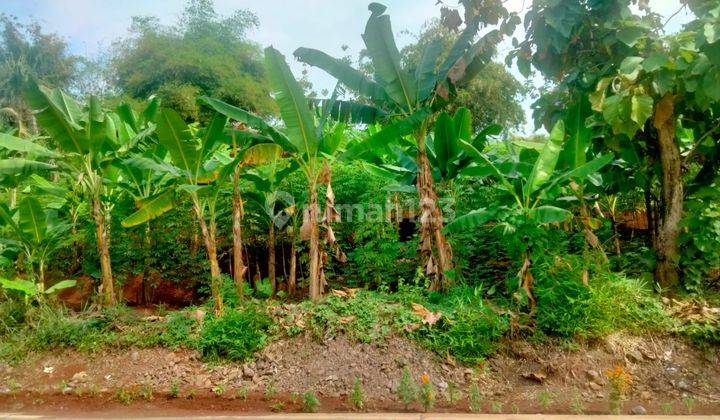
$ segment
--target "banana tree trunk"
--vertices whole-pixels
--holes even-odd
[[[422,260],[426,273],[431,279],[430,290],[445,290],[450,286],[451,280],[448,276],[453,268],[452,250],[442,231],[443,225],[443,215],[438,203],[438,197],[434,189],[432,175],[425,145],[426,130],[422,129],[416,135],[418,149],[417,156],[417,163],[418,167],[417,182],[420,204],[420,249]]]
[[[41,294],[43,294],[45,290],[45,263],[44,258],[41,258],[38,265],[38,288]]]
[[[309,202],[310,246],[310,268],[309,279],[310,297],[313,302],[317,302],[320,298],[322,293],[320,258],[320,244],[318,220],[319,210],[317,188],[316,183],[312,183],[310,187]]]
[[[288,292],[291,296],[295,293],[297,281],[297,254],[296,245],[294,237],[291,244],[290,257],[290,265],[288,279]]]
[[[239,190],[239,166],[234,170],[233,181],[233,211],[232,215],[233,237],[233,276],[238,296],[242,299],[244,292],[244,281],[247,270],[242,253],[243,248],[242,227],[242,220],[244,215],[244,211],[242,197]]]
[[[99,196],[97,194],[93,199],[93,212],[96,228],[96,235],[98,250],[100,261],[102,285],[102,295],[103,293],[102,304],[105,306],[113,306],[117,304],[115,295],[109,251],[109,232],[108,221],[103,212]]]
[[[680,222],[682,217],[683,207],[683,195],[682,170],[679,147],[676,142],[675,131],[674,96],[667,94],[656,105],[653,123],[658,135],[659,148],[662,171],[660,209],[659,213],[657,235],[655,243],[657,259],[655,274],[656,279],[661,286],[666,287],[675,285],[678,280],[678,271],[677,262],[679,251]]]
[[[143,273],[141,288],[140,302],[146,305],[150,303],[151,297],[149,283],[151,259],[152,242],[151,235],[151,221],[147,221],[145,225],[144,240],[145,253]]]
[[[220,292],[221,273],[217,257],[216,240],[216,225],[212,219],[209,225],[206,222],[198,204],[196,202],[194,209],[199,223],[202,236],[206,249],[207,256],[210,264],[211,278],[211,291],[214,301],[214,312],[217,316],[222,315],[223,309],[223,305],[222,296]]]
[[[17,205],[17,188],[10,188],[8,191],[8,205],[11,210],[15,209]]]
[[[277,291],[276,270],[276,252],[275,247],[276,243],[275,232],[275,226],[273,221],[270,222],[268,237],[268,273],[269,279],[272,287],[272,291],[273,297]]]

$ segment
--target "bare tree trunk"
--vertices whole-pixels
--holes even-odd
[[[661,206],[658,223],[658,233],[656,241],[657,266],[655,272],[656,279],[662,287],[674,286],[678,280],[678,272],[677,261],[679,254],[679,243],[680,225],[683,209],[683,194],[682,171],[679,147],[676,143],[675,135],[674,96],[667,94],[656,105],[653,123],[657,131],[662,169],[661,188]]]
[[[416,136],[418,149],[417,158],[418,171],[417,178],[417,186],[420,202],[420,250],[426,274],[431,278],[430,290],[445,290],[450,286],[451,280],[447,275],[453,268],[452,250],[442,231],[443,225],[442,211],[438,205],[438,198],[433,185],[432,173],[425,148],[425,130],[421,130]]]
[[[221,315],[223,311],[223,305],[222,296],[220,290],[221,273],[218,262],[216,244],[216,227],[214,221],[211,221],[210,226],[206,222],[196,202],[194,209],[199,223],[209,262],[210,262],[211,280],[211,292],[215,301],[214,308],[215,315]]]
[[[93,197],[93,212],[96,228],[96,235],[98,250],[100,261],[102,285],[102,295],[103,293],[102,304],[105,306],[113,306],[117,304],[115,295],[109,251],[109,238],[107,221],[103,212],[99,196]]]
[[[273,297],[277,291],[276,270],[276,254],[275,245],[276,241],[275,236],[275,228],[274,221],[271,220],[269,228],[268,237],[268,273],[269,279],[272,287],[272,291]]]
[[[309,207],[310,239],[310,268],[309,279],[310,297],[312,301],[317,302],[320,298],[322,294],[321,274],[320,247],[319,229],[318,222],[319,210],[317,189],[317,185],[313,182],[310,187]]]
[[[233,274],[238,296],[242,299],[244,292],[244,280],[247,270],[242,253],[243,249],[242,228],[242,221],[244,214],[243,202],[240,193],[238,184],[239,182],[239,166],[235,168],[233,179],[233,211],[232,215],[233,237]]]

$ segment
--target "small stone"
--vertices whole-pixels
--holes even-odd
[[[84,370],[73,375],[72,379],[72,382],[83,382],[87,380],[88,376],[88,375]]]
[[[676,384],[676,388],[677,388],[681,390],[688,390],[689,388],[689,384],[684,380],[679,380]]]
[[[652,399],[652,395],[650,392],[646,391],[642,391],[640,395],[641,400],[645,401],[649,401]]]
[[[594,370],[587,370],[585,374],[586,374],[586,378],[590,381],[594,383],[599,383],[601,382],[601,378],[598,372]]]
[[[52,366],[46,366],[45,368],[44,366],[43,372],[47,374],[52,374],[54,372],[55,368]]]
[[[599,391],[602,390],[602,386],[597,383],[593,382],[589,382],[588,385],[590,388],[591,389],[595,391]]]
[[[138,351],[132,351],[130,357],[131,355],[131,360],[136,361],[138,361],[140,356]]]
[[[626,357],[630,362],[634,363],[638,363],[642,361],[643,361],[643,357],[641,353],[635,350],[636,351],[627,352]]]
[[[437,385],[440,390],[445,390],[449,387],[448,383],[444,381],[440,381]]]
[[[631,409],[631,413],[634,415],[645,415],[647,414],[647,410],[641,405],[636,405]]]
[[[246,365],[244,366],[243,367],[243,377],[246,378],[252,378],[256,375],[255,372],[250,366]]]

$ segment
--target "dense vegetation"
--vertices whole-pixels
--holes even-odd
[[[676,33],[664,34],[662,21],[640,2],[638,11],[626,0],[533,2],[524,18],[525,40],[514,39],[507,59],[528,77],[535,70],[551,82],[533,105],[536,121],[549,135],[527,138],[509,132],[524,121],[518,99],[527,91],[496,58],[498,45],[513,34],[521,18],[495,1],[461,0],[463,15],[447,8],[407,47],[398,49],[386,7],[370,3],[362,59],[335,58],[307,46],[296,49],[294,57],[337,78],[337,87],[322,100],[292,73],[284,55],[272,47],[262,50],[246,36],[259,22],[249,10],[220,18],[207,0],[194,0],[174,27],[160,27],[153,18],[135,18],[130,38],[118,41],[96,82],[71,71],[80,62],[57,37],[3,16],[0,77],[3,112],[0,152],[0,359],[17,360],[29,352],[68,347],[89,351],[111,348],[163,346],[193,348],[209,359],[246,360],[271,340],[307,332],[321,339],[343,333],[360,342],[378,341],[390,334],[406,335],[441,355],[476,364],[493,351],[503,337],[594,339],[618,330],[685,334],[704,345],[720,342],[717,318],[678,321],[664,310],[662,294],[716,303],[720,283],[720,6],[713,0],[686,0],[695,18]],[[165,319],[152,323],[127,306],[153,306]]]

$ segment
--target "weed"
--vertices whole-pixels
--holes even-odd
[[[225,358],[236,361],[243,361],[249,358],[257,351],[264,347],[267,339],[267,331],[271,323],[269,317],[251,308],[247,308],[241,311],[229,310],[221,317],[208,319],[204,323],[199,343],[199,347],[203,355],[209,359]]]
[[[235,393],[236,397],[242,399],[243,401],[247,400],[247,398],[249,394],[249,388],[248,386],[244,386],[242,387],[237,389]]]
[[[270,406],[271,411],[275,412],[279,412],[285,409],[285,405],[283,402],[279,401],[277,401]]]
[[[8,379],[6,383],[8,388],[11,392],[14,392],[20,390],[22,387],[20,383],[13,379]]]
[[[492,401],[491,404],[491,412],[495,414],[499,414],[502,413],[503,409],[503,403],[500,401]]]
[[[217,396],[220,397],[225,393],[225,384],[221,382],[222,383],[219,383],[212,388],[213,393]]]
[[[618,365],[613,369],[609,369],[605,372],[608,379],[609,393],[608,395],[609,399],[611,412],[615,414],[619,414],[623,401],[626,400],[628,391],[632,381],[631,375],[622,366]]]
[[[448,386],[445,392],[444,391],[444,396],[447,402],[451,404],[453,404],[459,400],[460,398],[460,392],[457,386],[454,382],[448,382]]]
[[[365,402],[365,397],[361,382],[359,378],[355,378],[354,384],[352,389],[348,396],[348,400],[351,406],[358,410],[363,410]]]
[[[479,384],[477,382],[473,382],[470,387],[469,392],[468,398],[469,406],[470,411],[474,412],[478,412],[482,411],[483,406],[484,398],[480,390]]]
[[[310,413],[316,413],[320,405],[320,401],[314,391],[309,390],[301,394],[302,400],[303,412]]]
[[[691,395],[686,395],[685,397],[684,395],[682,402],[686,409],[688,415],[692,415],[693,413],[696,401],[694,397]]]
[[[537,396],[538,401],[543,410],[544,411],[545,411],[549,408],[552,403],[554,399],[554,394],[547,390],[543,390],[538,393]]]
[[[155,392],[151,383],[144,383],[141,387],[139,391],[139,396],[145,400],[148,401],[152,401],[154,398],[153,393]]]
[[[572,399],[570,406],[572,412],[577,415],[581,415],[585,413],[585,408],[583,400],[581,394],[576,391]]]
[[[191,389],[186,395],[185,398],[188,399],[194,399],[196,395],[196,391],[195,389]]]
[[[417,401],[418,397],[418,390],[417,385],[413,379],[408,369],[404,367],[402,374],[401,380],[398,387],[397,393],[401,400],[405,405],[406,411],[411,404]]]
[[[276,389],[274,384],[270,383],[265,387],[264,392],[263,399],[267,401],[273,398],[276,394]]]
[[[668,401],[664,401],[660,403],[660,407],[663,414],[664,415],[669,415],[671,414],[673,409],[672,404],[672,403]]]
[[[178,398],[180,391],[179,380],[177,379],[173,379],[170,386],[169,395],[172,398]]]
[[[300,400],[300,393],[293,391],[290,395],[290,399],[292,404],[297,404]]]
[[[429,376],[427,373],[423,373],[420,378],[421,382],[419,392],[419,398],[421,403],[423,407],[426,412],[434,406],[435,400],[435,391],[434,386],[431,381]]]
[[[520,412],[519,406],[515,403],[512,403],[511,406],[511,412],[514,414],[519,414]]]
[[[130,405],[134,401],[136,397],[135,393],[131,390],[124,387],[121,387],[115,392],[114,399],[124,405]]]

